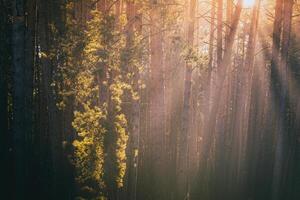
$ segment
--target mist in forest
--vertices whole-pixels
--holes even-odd
[[[0,151],[2,160],[0,166],[0,198],[4,200],[198,200],[300,200],[300,3],[295,0],[52,0],[0,0]]]

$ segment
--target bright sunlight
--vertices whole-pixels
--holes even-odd
[[[300,200],[300,0],[51,0],[0,0],[0,200],[185,200]]]
[[[244,0],[244,6],[247,7],[251,7],[255,4],[255,0]]]

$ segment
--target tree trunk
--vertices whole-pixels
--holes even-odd
[[[28,167],[28,139],[32,134],[32,97],[33,91],[32,86],[33,58],[31,54],[34,50],[31,43],[31,31],[27,24],[28,14],[26,10],[26,3],[22,0],[15,0],[12,5],[13,11],[13,18],[14,20],[12,28],[12,55],[13,77],[13,134],[14,142],[15,164],[15,199],[24,199],[29,194],[26,194],[28,185],[27,182],[29,170]]]
[[[128,189],[127,193],[128,199],[132,200],[136,200],[137,187],[138,169],[138,164],[139,144],[140,122],[140,100],[134,99],[130,99],[130,109],[129,107],[131,118],[131,127],[129,141],[129,153],[128,160],[129,158],[128,179]],[[126,3],[127,28],[126,39],[126,51],[130,51],[134,48],[133,44],[135,27],[136,29],[139,24],[136,21],[137,14],[136,11],[137,7],[136,2],[131,0],[127,0]],[[134,91],[140,94],[138,80],[139,82],[139,70],[135,67],[131,67],[128,64],[127,68],[131,71],[130,72],[134,74],[133,87]],[[128,58],[129,60],[132,58]]]
[[[182,124],[179,143],[179,155],[178,170],[177,174],[178,178],[177,193],[178,191],[177,198],[178,200],[189,199],[189,170],[188,166],[189,164],[189,157],[188,142],[189,138],[190,110],[191,85],[192,79],[192,71],[193,71],[191,63],[187,61],[185,69],[184,97],[183,104]],[[194,36],[195,14],[197,2],[196,0],[190,0],[188,27],[187,33],[187,39],[189,48],[193,48]]]
[[[161,18],[159,5],[155,2],[151,5],[150,16],[150,25],[151,23],[150,32],[150,67],[151,71],[150,78],[151,82],[150,91],[150,131],[151,137],[150,146],[151,150],[150,154],[151,164],[151,170],[153,170],[153,175],[151,179],[149,187],[153,199],[161,200],[165,199],[165,194],[164,185],[165,181],[163,177],[166,173],[165,163],[164,165],[165,157],[165,100],[164,88],[165,84],[164,76],[163,55],[163,37],[160,20]]]
[[[280,89],[279,110],[278,108],[279,114],[278,131],[276,137],[275,161],[274,166],[273,174],[272,197],[273,200],[282,199],[282,187],[284,184],[285,178],[284,176],[286,172],[284,170],[286,166],[283,165],[287,163],[288,147],[288,129],[289,131],[287,115],[288,101],[287,103],[288,97],[288,56],[290,39],[291,25],[294,0],[285,0],[283,6],[283,24],[282,31],[281,52],[280,50],[281,57],[280,64],[277,68],[279,75]]]
[[[40,17],[38,26],[39,30],[40,50],[41,76],[43,88],[42,89],[44,93],[46,102],[45,103],[47,115],[45,123],[47,133],[49,134],[50,149],[51,161],[51,172],[50,172],[52,180],[51,183],[51,194],[53,199],[58,198],[57,194],[61,194],[62,185],[62,181],[60,179],[61,174],[60,173],[62,161],[62,147],[61,122],[59,118],[60,117],[58,109],[56,106],[56,101],[55,94],[51,85],[54,80],[53,73],[56,69],[52,59],[50,56],[51,50],[51,44],[55,41],[49,26],[50,23],[54,23],[57,22],[53,20],[53,15],[59,15],[59,10],[56,10],[56,12],[51,12],[54,4],[50,2],[45,2],[40,0],[38,3],[40,10]]]
[[[206,159],[210,150],[213,141],[213,137],[214,137],[212,133],[214,133],[217,115],[220,104],[220,99],[218,95],[222,95],[223,84],[225,80],[227,74],[228,66],[231,62],[232,49],[237,28],[242,8],[242,0],[239,0],[236,6],[235,13],[234,13],[231,25],[231,30],[229,34],[228,35],[228,41],[226,45],[227,47],[224,52],[224,55],[221,64],[218,68],[218,79],[216,82],[216,98],[214,102],[213,103],[209,116],[209,121],[206,125],[206,129],[208,133],[208,134],[212,134],[207,139],[207,141],[203,141],[204,145],[202,155],[202,159]]]
[[[11,148],[11,136],[9,133],[9,122],[11,119],[9,113],[9,96],[11,92],[9,89],[10,70],[11,60],[10,61],[11,51],[11,45],[10,47],[11,39],[11,25],[8,18],[11,13],[9,9],[10,5],[9,1],[0,1],[0,18],[2,19],[0,22],[0,92],[0,128],[1,132],[0,137],[0,155],[5,162],[2,163],[0,167],[0,176],[3,177],[1,181],[3,187],[1,187],[0,192],[3,196],[4,199],[12,199],[11,193],[12,183],[11,176],[12,178],[12,172],[11,168],[12,163]]]
[[[223,0],[217,0],[217,66],[220,67],[222,61],[223,49]]]
[[[211,3],[211,8],[210,19],[211,17],[210,26],[209,46],[209,51],[208,49],[209,55],[208,68],[207,77],[206,81],[207,85],[205,89],[205,98],[206,104],[204,108],[205,122],[203,123],[202,130],[202,137],[204,138],[208,137],[205,133],[205,124],[209,123],[208,122],[208,117],[211,105],[211,91],[213,66],[214,56],[214,47],[215,27],[215,16],[216,0],[212,0]]]
[[[248,192],[249,198],[254,198],[255,193],[254,188],[255,188],[254,181],[256,178],[256,167],[258,159],[257,157],[259,147],[257,146],[260,141],[256,139],[259,137],[259,121],[256,120],[260,117],[258,109],[260,105],[259,99],[260,93],[259,95],[260,89],[258,88],[259,76],[259,68],[253,65],[255,59],[254,55],[256,44],[257,29],[259,17],[260,0],[256,0],[252,13],[252,17],[249,32],[249,37],[247,46],[247,50],[244,67],[243,78],[244,83],[243,84],[244,89],[243,90],[242,102],[245,106],[244,105],[243,119],[243,129],[242,133],[244,134],[246,139],[246,143],[242,145],[243,147],[242,152],[246,152],[246,163],[245,163],[247,175],[247,185],[246,187]]]

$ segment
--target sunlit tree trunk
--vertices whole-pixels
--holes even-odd
[[[210,108],[211,104],[210,105],[211,99],[211,91],[212,75],[214,58],[214,54],[215,28],[215,24],[216,6],[216,0],[212,0],[211,3],[211,8],[210,17],[211,19],[210,23],[210,27],[209,46],[209,57],[208,66],[207,85],[207,89],[206,87],[207,92],[206,94],[207,98],[207,102],[206,111],[207,112],[205,112],[208,116]],[[208,117],[205,118],[208,119]]]
[[[130,106],[128,115],[131,115],[130,122],[130,129],[128,158],[129,162],[128,169],[128,186],[127,191],[128,199],[136,200],[138,169],[138,162],[139,144],[140,122],[140,99],[128,99],[130,102]],[[127,28],[126,33],[126,51],[131,52],[133,49],[134,31],[138,31],[139,34],[141,34],[140,23],[137,19],[138,15],[137,10],[137,3],[131,0],[127,0],[126,3]],[[129,66],[125,66],[130,69],[130,72],[134,74],[132,84],[133,90],[139,94],[139,69]],[[128,56],[134,56],[133,54]]]
[[[241,108],[241,95],[242,91],[241,86],[241,73],[243,66],[244,60],[245,50],[246,26],[243,27],[237,39],[238,41],[236,47],[236,53],[232,69],[233,69],[232,74],[233,72],[232,79],[232,108],[232,118],[230,131],[232,132],[232,152],[230,161],[232,166],[236,168],[232,169],[233,187],[236,191],[243,187],[241,183],[243,169],[242,171],[241,167],[243,159],[243,155],[241,151],[240,152],[241,146],[241,141],[244,134],[239,131],[241,125],[240,116],[242,115]],[[239,191],[236,195],[238,196],[243,191]]]
[[[231,25],[231,30],[229,34],[228,35],[228,39],[227,48],[225,49],[223,58],[221,64],[218,68],[218,77],[220,77],[216,82],[216,98],[212,105],[212,107],[209,116],[209,121],[206,125],[206,130],[207,130],[210,137],[207,138],[207,141],[203,141],[204,143],[204,149],[202,155],[203,158],[206,159],[210,150],[212,144],[213,138],[214,137],[212,133],[213,133],[215,129],[217,114],[219,109],[220,103],[220,101],[219,94],[220,96],[223,88],[223,84],[225,80],[227,72],[228,66],[231,62],[232,49],[237,29],[238,23],[239,21],[242,8],[242,0],[239,0],[236,6],[235,12],[234,12]]]
[[[257,30],[260,2],[259,0],[256,0],[252,13],[252,17],[249,30],[249,34],[246,53],[243,75],[243,80],[244,92],[242,101],[246,102],[244,107],[243,118],[243,131],[241,132],[247,133],[248,131],[248,120],[251,91],[251,86],[253,75],[253,65],[255,57],[254,56],[256,44],[256,40]]]
[[[249,37],[247,46],[247,50],[244,67],[244,94],[245,108],[243,116],[244,122],[243,134],[245,134],[247,139],[247,144],[242,145],[245,146],[246,155],[247,163],[246,161],[247,171],[248,184],[247,188],[250,194],[253,198],[254,192],[253,194],[254,183],[253,181],[256,176],[255,171],[257,163],[258,157],[259,146],[255,146],[260,141],[256,139],[259,137],[259,131],[258,127],[260,122],[256,120],[260,117],[258,107],[260,106],[259,102],[260,88],[258,87],[259,77],[258,67],[253,66],[255,58],[254,54],[256,46],[256,40],[258,20],[260,6],[260,2],[261,1],[257,0],[254,6],[252,13],[252,17],[250,25],[249,33]]]
[[[190,109],[191,86],[192,76],[192,71],[193,71],[191,63],[187,61],[185,69],[184,97],[183,107],[182,122],[181,132],[179,138],[179,151],[178,170],[177,175],[178,173],[177,193],[178,191],[177,198],[178,200],[189,199],[189,171],[188,167],[189,163],[189,158],[188,141],[189,137]],[[189,15],[187,35],[187,39],[189,47],[191,48],[193,47],[194,35],[195,15],[196,7],[197,0],[191,0],[189,7]]]
[[[170,78],[169,87],[170,96],[169,107],[170,111],[169,115],[170,119],[169,139],[167,143],[169,151],[169,166],[173,167],[168,169],[169,175],[169,182],[168,182],[170,190],[169,193],[171,199],[174,200],[177,194],[176,188],[177,182],[177,176],[176,171],[177,173],[178,147],[178,137],[181,132],[181,125],[183,105],[184,77],[184,63],[180,55],[182,50],[178,46],[180,42],[179,38],[183,37],[183,30],[181,30],[177,32],[176,31],[175,35],[170,42],[170,50],[169,71],[165,72],[166,77]]]
[[[288,133],[289,131],[287,114],[288,102],[287,103],[288,97],[287,98],[288,92],[288,56],[290,41],[291,24],[292,20],[293,7],[294,1],[292,0],[286,0],[283,4],[283,9],[282,14],[283,18],[282,31],[281,50],[277,49],[281,55],[281,59],[279,65],[276,69],[279,77],[280,90],[279,101],[279,113],[278,120],[279,118],[278,127],[278,131],[276,137],[275,162],[274,164],[272,192],[272,200],[282,199],[282,186],[286,181],[284,176],[285,172],[285,165],[283,164],[288,164],[286,158],[288,151]],[[276,15],[275,18],[276,21]]]
[[[224,92],[220,97],[221,105],[217,117],[216,132],[215,136],[216,144],[215,150],[216,154],[216,159],[215,163],[216,167],[215,172],[216,180],[216,185],[218,193],[222,193],[224,196],[224,198],[230,198],[227,196],[230,192],[229,188],[230,184],[225,184],[226,180],[229,183],[229,181],[227,177],[229,168],[229,162],[228,157],[230,154],[230,148],[226,147],[225,148],[225,144],[230,144],[230,136],[231,132],[228,131],[228,122],[232,116],[230,116],[231,110],[231,100],[230,98],[231,88],[230,84],[232,76],[232,67],[231,62],[228,66],[228,70],[229,72],[225,75],[227,76],[224,82],[223,87]],[[230,26],[232,19],[233,4],[232,0],[226,0],[226,21],[222,19],[226,25],[224,40],[225,42],[224,48],[226,49],[228,45],[229,36],[231,27]]]
[[[223,0],[217,0],[217,66],[220,67],[222,61],[223,49]]]
[[[259,131],[258,127],[260,122],[256,120],[258,120],[260,116],[258,111],[260,104],[259,100],[260,92],[260,88],[258,88],[259,77],[258,76],[258,66],[253,66],[255,58],[254,54],[256,47],[256,42],[257,28],[259,16],[260,2],[261,1],[257,0],[255,3],[252,13],[252,17],[249,30],[249,36],[243,74],[244,84],[243,82],[244,89],[243,98],[242,98],[245,103],[243,115],[243,129],[242,133],[245,134],[246,142],[243,146],[242,152],[246,152],[246,163],[245,163],[247,175],[246,176],[247,183],[246,187],[248,192],[244,195],[249,195],[244,198],[254,198],[255,193],[254,193],[256,174],[255,175],[258,160],[259,146],[255,146],[260,142],[256,139],[259,137]]]
[[[229,25],[231,24],[233,9],[233,0],[227,0],[226,3],[226,35],[225,40],[228,40],[228,35],[230,32],[230,27]],[[226,46],[225,47],[226,49]]]
[[[164,90],[165,82],[164,76],[163,55],[163,35],[161,27],[161,16],[160,9],[159,5],[157,1],[151,1],[150,16],[150,68],[151,72],[150,77],[150,133],[151,137],[150,142],[150,160],[149,164],[153,173],[151,179],[148,186],[150,190],[149,190],[153,199],[162,200],[164,199],[165,192],[164,187],[165,182],[164,177],[166,171],[165,164],[165,145],[164,147],[165,141],[165,88]]]
[[[165,44],[164,48],[165,54],[164,58],[165,74],[165,78],[166,84],[165,82],[166,112],[166,154],[167,158],[166,163],[167,166],[170,170],[167,171],[166,177],[167,183],[166,182],[167,187],[165,189],[167,190],[167,194],[166,198],[170,199],[174,199],[174,195],[176,191],[174,190],[174,186],[176,183],[176,168],[176,154],[174,150],[174,145],[176,150],[176,141],[177,143],[176,133],[174,130],[174,115],[176,108],[173,108],[173,106],[177,100],[176,97],[173,97],[173,91],[175,86],[174,77],[178,75],[177,72],[175,76],[176,62],[176,56],[175,51],[178,50],[174,48],[174,44],[176,44],[176,37],[178,37],[178,33],[165,33]],[[166,3],[172,3],[174,0],[166,0]],[[171,12],[174,10],[170,8],[167,12]],[[171,170],[170,166],[173,166]],[[177,128],[179,129],[179,125]],[[178,117],[180,116],[175,116]]]
[[[214,96],[212,95],[214,86],[214,61],[217,59],[214,59],[215,55],[214,53],[215,35],[216,22],[215,18],[216,14],[216,6],[217,0],[212,0],[210,6],[211,10],[210,15],[210,26],[209,47],[209,51],[208,49],[209,55],[207,81],[207,85],[205,89],[205,96],[204,94],[205,101],[205,105],[203,108],[204,121],[202,125],[201,132],[201,138],[199,138],[199,146],[201,155],[199,163],[199,174],[198,178],[200,183],[199,187],[201,188],[201,191],[197,193],[197,196],[201,196],[208,197],[208,191],[207,187],[205,187],[208,176],[207,165],[207,157],[208,156],[203,156],[206,151],[205,155],[208,155],[208,150],[204,149],[207,145],[207,141],[212,137],[206,129],[209,122],[209,115],[212,101]]]
[[[151,138],[150,131],[150,74],[150,68],[149,64],[146,64],[140,77],[141,81],[145,84],[145,88],[141,90],[140,95],[140,136],[141,140],[139,142],[138,169],[137,192],[137,199],[145,199],[145,192],[148,185],[150,181],[149,174],[150,168],[149,164],[150,160],[150,145],[149,143]],[[144,37],[144,26],[142,26],[142,12],[139,16],[139,22],[142,34]],[[150,49],[150,37],[146,36],[145,48]],[[150,63],[150,58],[148,55],[145,60],[146,63]]]

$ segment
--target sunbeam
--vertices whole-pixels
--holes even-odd
[[[290,0],[104,0],[38,1],[34,0],[2,0],[0,5],[0,149],[2,162],[0,168],[2,185],[1,198],[6,199],[82,199],[129,200],[218,200],[222,199],[255,200],[300,200],[300,189],[300,8],[299,1]]]

